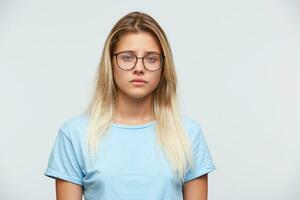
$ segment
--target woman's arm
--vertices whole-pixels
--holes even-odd
[[[82,186],[66,181],[65,181],[61,179],[56,179],[55,183],[56,185],[56,200],[82,200]]]
[[[208,183],[208,175],[206,174],[185,183],[183,187],[183,200],[207,200],[207,196],[208,186],[207,181]]]

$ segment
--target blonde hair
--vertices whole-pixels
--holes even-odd
[[[186,171],[190,166],[192,158],[192,154],[191,145],[185,132],[181,113],[178,104],[176,89],[177,83],[177,79],[170,46],[166,36],[164,32],[157,22],[153,18],[147,14],[142,12],[131,12],[119,19],[110,32],[104,45],[101,59],[98,68],[95,81],[96,81],[95,90],[91,101],[85,113],[89,115],[89,120],[87,130],[87,145],[89,153],[95,153],[101,139],[107,132],[113,122],[116,103],[117,90],[113,80],[112,61],[112,55],[117,43],[122,36],[127,33],[137,33],[143,31],[147,32],[156,38],[159,42],[165,57],[163,65],[163,70],[160,81],[157,87],[153,92],[152,103],[152,114],[157,123],[155,127],[157,141],[162,148],[177,178],[182,182]]]

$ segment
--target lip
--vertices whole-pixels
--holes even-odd
[[[137,78],[133,79],[129,82],[136,82],[139,83],[137,82],[141,83],[145,83],[147,82],[143,79]]]
[[[131,83],[135,86],[142,86],[146,84],[146,82],[142,81],[132,81]]]

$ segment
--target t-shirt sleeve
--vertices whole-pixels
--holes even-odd
[[[79,163],[81,162],[77,159],[80,158],[75,152],[76,152],[74,148],[75,148],[71,141],[71,140],[63,130],[59,129],[58,133],[55,140],[48,162],[48,165],[46,170],[44,173],[45,176],[52,178],[57,178],[65,180],[79,185],[83,185],[82,181],[83,177],[83,174]]]
[[[205,139],[202,130],[200,126],[198,126],[196,135],[193,140],[192,143],[192,153],[193,157],[192,164],[191,168],[189,168],[185,175],[184,182],[186,182],[196,178],[203,175],[211,172],[216,169],[216,167],[214,163],[210,153]]]

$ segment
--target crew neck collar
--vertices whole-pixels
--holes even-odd
[[[134,125],[124,124],[116,123],[112,123],[112,125],[113,127],[124,128],[132,129],[143,128],[151,126],[155,124],[156,122],[156,120],[153,120],[153,121],[143,124]]]

